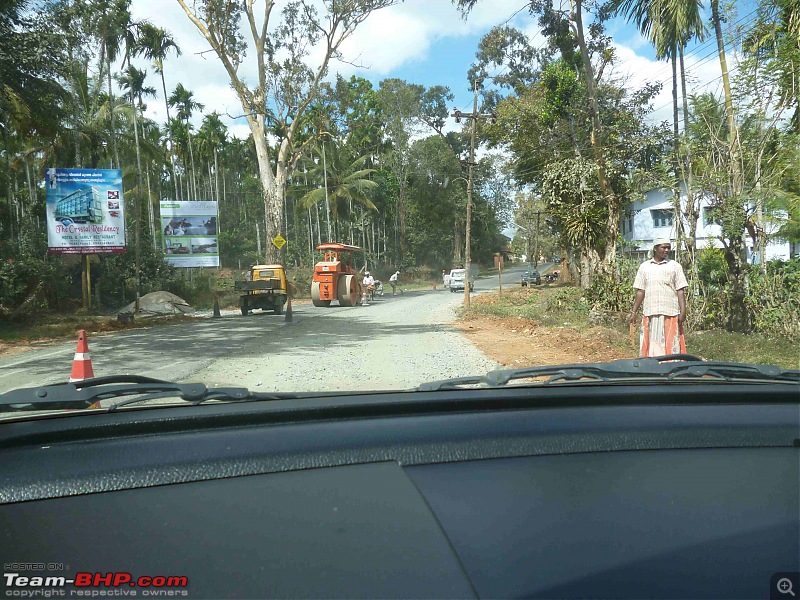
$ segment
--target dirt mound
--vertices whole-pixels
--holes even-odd
[[[161,316],[189,314],[194,312],[194,308],[189,305],[186,301],[174,294],[168,292],[160,291],[158,292],[153,292],[141,297],[139,303],[141,316]],[[136,303],[132,303],[119,310],[116,314],[130,314],[134,312]]]

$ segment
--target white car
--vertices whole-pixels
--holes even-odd
[[[451,292],[463,291],[465,288],[466,269],[453,269],[450,273],[450,288]],[[474,278],[470,273],[469,282],[470,292],[474,291]]]

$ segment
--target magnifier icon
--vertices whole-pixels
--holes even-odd
[[[787,578],[782,578],[777,581],[777,587],[778,591],[782,594],[789,594],[793,597],[796,597],[796,595],[793,591],[792,586],[792,581]]]

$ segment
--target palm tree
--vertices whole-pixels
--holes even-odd
[[[189,120],[196,109],[202,111],[204,105],[199,103],[194,100],[192,92],[179,83],[170,96],[168,100],[168,105],[177,107],[177,119],[184,122],[187,130],[188,143],[190,154],[190,159],[192,170],[192,185],[195,198],[197,198],[197,189],[193,150],[191,134],[191,127]]]
[[[130,0],[114,0],[109,3],[102,3],[101,11],[98,24],[98,33],[101,43],[101,72],[105,67],[108,97],[113,101],[114,97],[112,83],[112,63],[118,59],[122,44],[126,34],[126,30],[131,19],[129,8]],[[112,133],[111,138],[112,146],[116,167],[121,169],[121,166],[114,127],[113,114],[110,127]]]
[[[147,74],[146,70],[142,70],[138,69],[129,63],[127,70],[117,78],[121,86],[137,103],[133,110],[137,109],[141,113],[142,139],[146,139],[145,132],[145,122],[143,113],[146,106],[143,100],[145,96],[156,97],[156,91],[154,87],[146,86],[145,82]],[[155,244],[155,230],[154,223],[155,217],[152,202],[152,193],[150,185],[149,169],[145,169],[148,194],[148,220],[150,224],[151,235]],[[137,138],[137,147],[140,141]]]
[[[146,107],[143,101],[144,96],[156,97],[156,91],[154,87],[144,85],[147,74],[146,70],[142,70],[138,69],[132,65],[128,65],[128,69],[116,78],[124,91],[132,95],[137,101],[137,105],[140,112],[143,112]]]
[[[170,106],[165,82],[164,63],[170,52],[174,52],[175,56],[181,56],[182,52],[168,31],[145,22],[141,29],[141,36],[139,43],[142,54],[149,60],[153,61],[156,72],[160,75],[161,79],[167,118],[166,127],[167,132],[170,133]],[[174,165],[171,161],[174,194],[177,200],[177,186]],[[172,142],[170,137],[170,146]]]
[[[198,149],[200,156],[200,161],[208,159],[209,169],[209,186],[211,186],[211,173],[210,162],[212,158],[214,163],[215,197],[219,202],[219,183],[218,160],[218,150],[224,146],[227,141],[227,130],[218,113],[213,112],[205,116],[197,135],[198,145]]]
[[[308,172],[309,179],[321,182],[321,187],[310,191],[299,199],[297,206],[304,210],[328,199],[330,203],[331,212],[335,221],[339,220],[340,204],[349,208],[353,202],[360,204],[370,210],[378,211],[369,194],[378,187],[377,183],[366,178],[376,169],[363,168],[369,156],[365,155],[354,159],[334,143],[328,143],[325,148],[326,153],[323,158],[321,146],[315,149],[319,160],[312,165]],[[325,165],[321,162],[325,157]]]

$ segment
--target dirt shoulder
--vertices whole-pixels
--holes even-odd
[[[574,314],[560,314],[547,302],[558,293],[557,289],[537,289],[512,289],[499,294],[495,292],[475,297],[472,302],[472,310],[462,313],[456,325],[464,336],[469,340],[489,358],[510,368],[571,363],[603,362],[625,358],[635,358],[637,354],[628,338],[617,329],[600,326],[591,326],[583,320],[576,319]],[[543,318],[535,318],[540,313]]]
[[[618,332],[602,327],[594,327],[581,331],[567,327],[562,328],[546,327],[532,320],[520,317],[512,318],[472,314],[459,320],[457,326],[465,337],[469,340],[489,358],[505,366],[512,368],[539,365],[551,365],[571,363],[603,362],[625,358],[636,358],[636,353],[632,350],[620,349]]]

